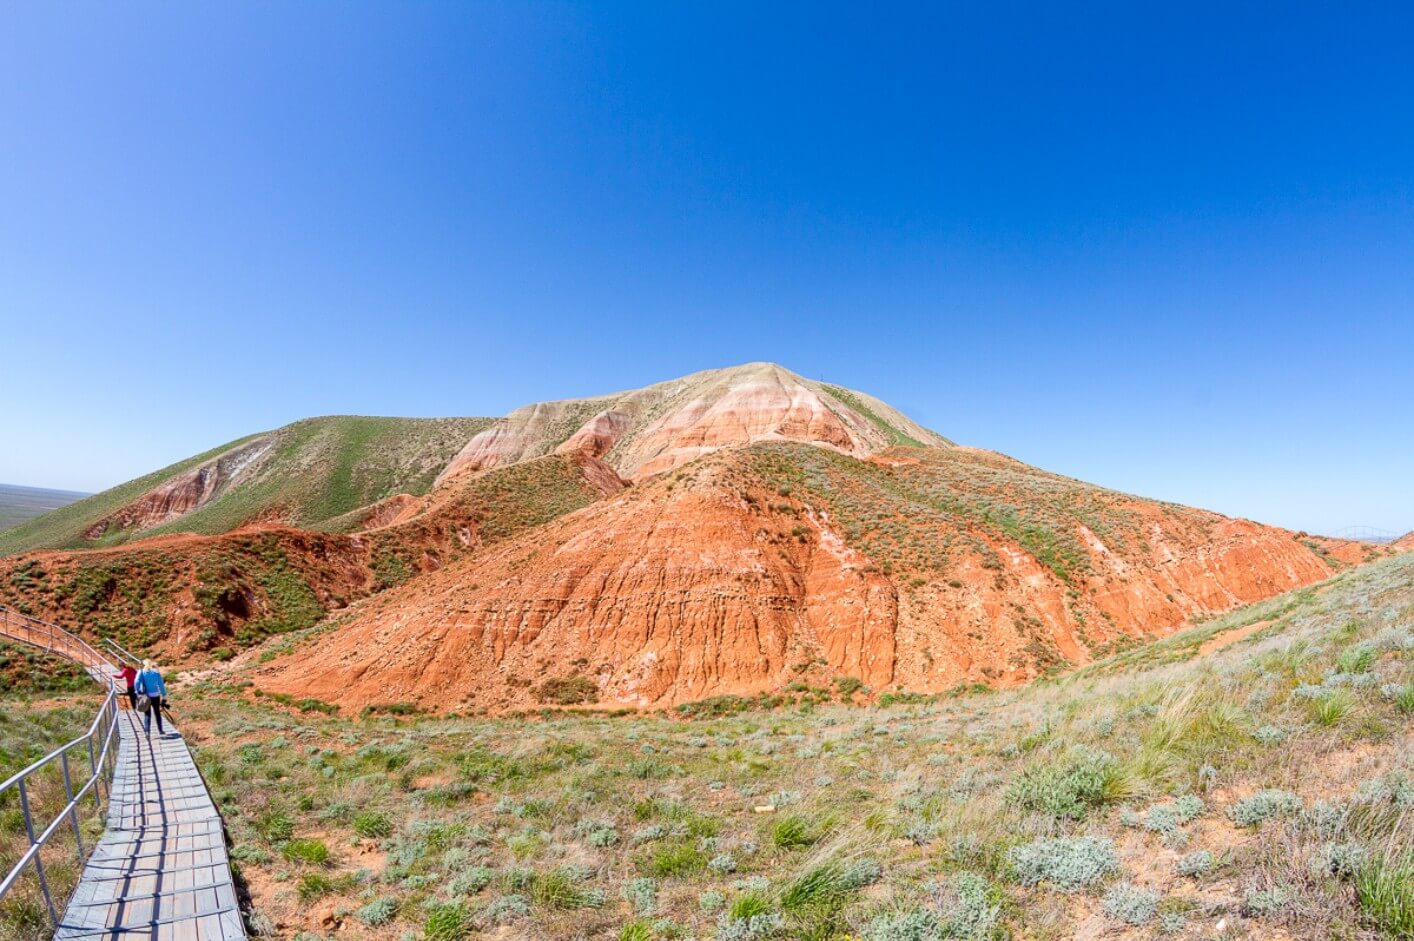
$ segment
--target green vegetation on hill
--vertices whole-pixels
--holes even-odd
[[[277,445],[250,478],[209,504],[180,519],[148,531],[144,535],[168,532],[222,533],[265,514],[277,513],[282,521],[309,528],[398,493],[426,495],[439,472],[472,436],[490,423],[490,419],[414,419],[338,416],[303,420],[279,430]]]
[[[425,494],[442,468],[475,433],[490,424],[490,418],[419,419],[336,416],[303,420],[266,434],[247,437],[63,508],[0,535],[0,556],[40,548],[73,548],[118,544],[136,538],[179,532],[218,534],[255,520],[268,518],[310,528],[397,493]],[[143,531],[111,525],[98,540],[85,539],[84,532],[177,475],[257,438],[271,438],[271,447],[210,502],[173,521]]]
[[[0,557],[40,548],[64,548],[83,546],[82,532],[94,523],[114,513],[172,477],[198,466],[224,452],[252,440],[256,436],[252,435],[225,444],[33,519],[0,534]]]
[[[257,878],[252,924],[319,933],[324,898],[349,915],[352,929],[389,937],[468,938],[482,933],[541,938],[887,941],[1100,935],[1211,937],[1221,921],[1230,936],[1407,938],[1414,916],[1409,815],[1414,812],[1414,554],[1348,570],[1317,591],[1301,590],[1178,635],[1147,658],[1130,651],[1093,669],[1015,691],[929,698],[893,691],[886,708],[797,703],[752,711],[696,710],[696,718],[545,713],[539,717],[325,716],[318,702],[246,700],[242,676],[184,693],[190,721],[209,729],[197,757],[232,830],[234,859]],[[1199,644],[1266,618],[1272,627],[1200,657]]]
[[[144,652],[177,633],[186,652],[248,646],[270,635],[310,627],[326,613],[312,586],[321,574],[293,564],[275,533],[253,533],[191,546],[179,558],[160,550],[79,555],[61,564],[39,559],[25,559],[0,580],[0,601],[19,611],[54,621],[89,638],[112,638],[130,650]],[[195,606],[178,604],[180,597],[189,592]]]
[[[925,447],[924,443],[890,424],[872,410],[852,391],[835,385],[821,384],[823,388],[832,396],[848,407],[866,418],[886,434],[894,445]]]
[[[943,574],[948,570],[952,547],[963,542],[984,557],[994,553],[977,534],[993,532],[1019,544],[1067,583],[1089,568],[1088,554],[1077,535],[1075,523],[1081,521],[1113,548],[1139,537],[1136,521],[1123,505],[1132,498],[1031,468],[1005,458],[941,450],[924,452],[915,463],[892,467],[857,460],[826,449],[793,444],[772,444],[752,447],[753,466],[772,489],[827,507],[850,541],[892,573]]]
[[[422,572],[429,557],[444,562],[586,506],[600,497],[571,457],[555,455],[496,469],[461,480],[440,495],[435,508],[409,521],[366,534],[356,541],[341,535],[288,530],[236,532],[216,539],[186,541],[177,546],[135,546],[121,550],[13,560],[0,574],[0,601],[23,613],[49,620],[93,638],[110,637],[137,653],[164,648],[173,655],[208,653],[221,660],[270,636],[313,627],[331,609],[401,583]],[[361,513],[335,517],[328,529],[352,528]],[[27,665],[13,656],[17,671]]]

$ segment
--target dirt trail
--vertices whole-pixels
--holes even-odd
[[[1251,635],[1273,623],[1271,619],[1267,619],[1243,626],[1223,631],[1211,637],[1200,645],[1198,652],[1198,656],[1205,656],[1229,646]]]

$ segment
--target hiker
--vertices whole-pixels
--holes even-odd
[[[156,667],[150,660],[143,660],[142,671],[137,674],[135,681],[135,690],[147,705],[146,710],[139,704],[139,710],[145,712],[145,733],[150,737],[153,716],[156,715],[159,735],[165,734],[161,711],[166,702],[166,692],[164,680]]]
[[[135,669],[129,664],[124,664],[122,668],[114,677],[124,680],[125,686],[125,690],[129,703],[130,710],[136,710],[137,706],[137,696],[134,687],[135,680],[137,673]]]

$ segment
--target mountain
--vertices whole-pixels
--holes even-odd
[[[316,419],[236,442],[32,522],[0,544],[12,552],[38,545],[92,548],[33,552],[0,561],[0,600],[97,634],[111,633],[178,661],[230,656],[270,635],[309,627],[340,610],[324,630],[259,669],[262,689],[347,706],[409,704],[422,708],[507,710],[549,704],[662,706],[723,694],[745,695],[840,681],[928,693],[967,684],[1012,685],[1067,668],[1218,612],[1311,582],[1376,550],[1122,494],[1027,466],[1003,455],[955,444],[862,392],[808,380],[773,364],[748,364],[609,395],[529,405],[499,420]]]

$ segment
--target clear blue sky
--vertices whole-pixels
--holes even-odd
[[[879,395],[950,437],[1109,486],[1317,532],[1354,524],[1414,529],[1414,16],[1397,6],[1229,4],[769,4],[101,3],[10,4],[0,23],[0,482],[97,490],[236,436],[314,414],[500,414],[524,402],[627,388],[712,366],[765,359]]]

